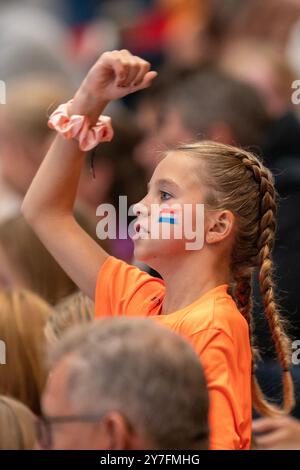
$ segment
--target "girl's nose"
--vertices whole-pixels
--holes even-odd
[[[148,208],[143,201],[145,200],[143,200],[135,204],[133,208],[133,212],[135,216],[145,216],[149,215],[149,211]]]

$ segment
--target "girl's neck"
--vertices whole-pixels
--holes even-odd
[[[208,257],[202,255],[200,260],[190,257],[177,258],[167,262],[167,266],[160,267],[159,271],[163,278],[166,286],[166,291],[162,306],[161,314],[168,314],[184,308],[194,302],[211,289],[223,284],[229,284],[230,278],[229,263],[226,262],[213,264],[211,260],[203,259]]]

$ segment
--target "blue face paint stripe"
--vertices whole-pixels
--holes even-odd
[[[177,223],[177,221],[173,218],[164,217],[160,217],[159,219],[159,223],[167,223],[172,224],[172,225]]]

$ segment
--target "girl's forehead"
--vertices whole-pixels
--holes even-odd
[[[200,180],[199,182],[200,171],[201,173],[200,165],[196,158],[194,158],[179,151],[170,151],[160,162],[157,166],[155,170],[151,179],[153,181],[161,179],[171,179],[181,187],[185,186],[198,185],[199,187]]]

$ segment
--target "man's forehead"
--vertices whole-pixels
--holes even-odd
[[[69,376],[69,372],[71,363],[71,357],[61,359],[57,364],[55,364],[49,373],[47,380],[46,386],[43,394],[42,401],[42,409],[45,414],[52,414],[56,413],[56,409],[66,405],[68,396],[67,389],[67,385]]]

